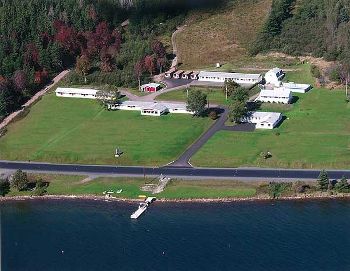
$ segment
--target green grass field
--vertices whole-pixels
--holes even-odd
[[[211,120],[204,118],[194,118],[190,115],[180,114],[171,114],[160,117],[153,117],[141,116],[139,111],[105,111],[96,101],[83,99],[61,98],[48,94],[34,106],[25,118],[10,125],[7,134],[0,139],[0,159],[41,161],[67,163],[110,164],[144,165],[155,166],[163,165],[175,159],[209,127]],[[121,158],[114,158],[115,147],[120,147],[124,154]]]
[[[209,102],[209,103],[216,104],[226,104],[227,102],[224,94],[221,88],[197,88],[193,87],[189,89],[189,91],[194,90],[200,90],[207,95]],[[186,101],[187,99],[187,93],[186,89],[182,89],[184,90],[177,90],[169,92],[160,95],[155,99],[162,101]]]
[[[122,189],[122,193],[118,194],[113,194],[114,197],[129,199],[137,199],[139,195],[151,196],[151,194],[140,190],[140,187],[147,182],[151,182],[151,179],[135,178],[99,178],[86,182],[81,182],[87,177],[81,176],[51,175],[50,174],[30,174],[29,178],[34,181],[40,178],[50,183],[47,189],[47,195],[87,195],[102,196],[103,191],[112,190],[116,191]],[[252,184],[229,181],[214,181],[210,180],[198,181],[190,181],[174,180],[169,183],[165,191],[155,196],[158,198],[173,199],[220,198],[238,198],[251,197],[256,195],[257,184]],[[25,191],[17,192],[12,189],[8,196],[18,196],[31,195],[32,191]]]
[[[296,95],[299,99],[294,105],[282,105],[266,104],[262,106],[263,110],[282,112],[286,118],[280,127],[271,131],[258,130],[252,133],[222,131],[218,133],[192,158],[191,163],[197,166],[231,167],[242,166],[276,167],[297,168],[350,168],[350,105],[346,103],[344,91],[339,90],[313,89],[309,93]],[[301,71],[287,73],[286,80],[309,83],[314,82],[308,70],[308,65],[300,65]],[[274,157],[266,160],[262,158],[260,154],[269,150]]]

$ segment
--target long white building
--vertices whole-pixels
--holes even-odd
[[[292,98],[292,94],[290,90],[278,89],[271,89],[273,90],[267,89],[262,89],[259,95],[256,100],[256,101],[272,103],[280,103],[287,104],[291,102]]]
[[[141,115],[154,116],[160,116],[167,113],[193,114],[193,112],[188,111],[186,107],[187,107],[185,103],[177,103],[155,102],[132,101],[131,101],[126,101],[119,104],[112,104],[107,106],[111,110],[121,110],[140,111]]]
[[[277,112],[249,112],[245,117],[241,119],[241,122],[247,123],[251,123],[256,124],[256,128],[259,129],[272,129],[276,127],[280,122],[282,119],[282,114]]]
[[[219,72],[215,72],[201,71],[198,76],[198,80],[201,81],[214,82],[219,83],[223,83],[227,80],[232,80],[236,82],[238,84],[247,84],[252,85],[257,84],[261,82],[263,78],[261,74],[253,74],[235,73]]]
[[[98,90],[92,89],[74,88],[64,88],[58,87],[55,92],[57,97],[64,97],[79,98],[92,99],[96,99],[96,97]]]

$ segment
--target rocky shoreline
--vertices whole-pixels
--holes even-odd
[[[141,199],[113,198],[108,198],[107,200],[104,196],[84,195],[45,195],[43,196],[24,196],[2,197],[0,198],[0,202],[22,201],[37,200],[79,200],[98,201],[102,201],[132,203],[144,201]],[[261,196],[242,198],[215,198],[209,199],[205,198],[185,199],[157,199],[157,202],[170,203],[219,203],[242,202],[252,202],[271,201],[275,201],[265,194]],[[280,197],[274,200],[285,201],[296,201],[319,200],[349,199],[350,199],[350,194],[327,195],[321,194],[307,194],[305,195],[296,196]]]

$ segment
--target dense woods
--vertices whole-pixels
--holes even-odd
[[[328,60],[337,60],[344,61],[350,59],[350,0],[310,0],[306,1],[286,0],[274,0],[269,17],[266,22],[256,42],[252,47],[251,52],[254,54],[272,49],[282,51],[286,53],[294,55],[311,54],[317,57],[324,57]]]
[[[169,65],[168,57],[164,45],[157,40],[158,36],[171,33],[183,20],[187,11],[194,8],[209,6],[216,1],[206,0],[187,1],[163,0],[102,0],[98,1],[88,0],[9,0],[0,2],[0,119],[16,109],[36,92],[56,74],[67,67],[76,67],[76,72],[72,73],[68,79],[72,84],[106,83],[121,86],[135,86],[147,77],[163,70]]]

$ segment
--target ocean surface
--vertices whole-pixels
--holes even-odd
[[[2,270],[166,270],[350,270],[350,201],[346,201],[270,202],[252,203],[254,202],[209,204],[154,203],[143,217],[136,221],[130,220],[130,214],[137,208],[137,204],[91,201],[65,201],[40,200],[24,202],[11,202],[1,203],[1,224]]]

